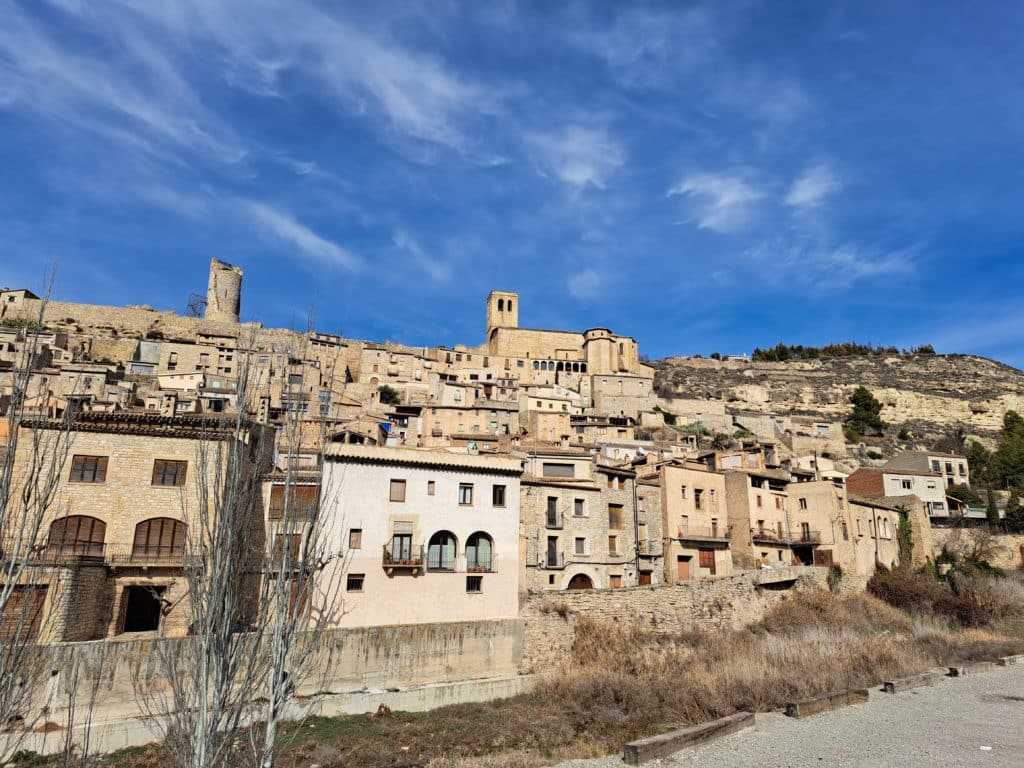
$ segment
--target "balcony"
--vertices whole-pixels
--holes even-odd
[[[101,542],[64,541],[52,543],[48,542],[32,545],[22,542],[9,542],[0,547],[0,563],[9,563],[13,561],[24,562],[28,567],[41,566],[56,566],[65,567],[91,565],[104,565],[107,545]]]
[[[548,529],[562,529],[564,526],[564,514],[560,511],[550,509],[546,512],[545,519],[545,527]]]
[[[751,529],[753,543],[784,545],[788,546],[797,545],[821,545],[821,532],[812,530],[803,530],[788,534],[766,529],[761,530]]]
[[[677,534],[676,538],[682,541],[712,542],[723,543],[728,543],[731,537],[731,532],[728,527],[720,526],[698,526],[690,525],[685,528],[677,530]]]
[[[637,551],[640,556],[649,557],[659,557],[663,555],[663,543],[659,540],[642,540],[637,542]]]
[[[106,562],[112,566],[163,567],[184,567],[186,560],[186,554],[184,546],[164,546],[133,547],[123,546],[107,546]]]
[[[268,519],[276,521],[285,519],[287,512],[287,519],[292,520],[301,520],[306,521],[314,519],[317,515],[318,507],[317,503],[301,503],[294,501],[287,506],[283,503],[278,503],[272,502],[268,511]]]
[[[392,548],[391,544],[384,544],[383,549],[382,566],[389,576],[396,572],[410,572],[415,573],[424,571],[424,549],[422,545],[412,547],[409,551],[392,554]]]
[[[565,569],[565,563],[564,554],[561,552],[547,552],[542,563],[542,567],[548,569]]]

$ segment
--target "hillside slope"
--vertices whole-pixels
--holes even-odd
[[[841,418],[849,412],[847,397],[859,385],[867,386],[884,405],[882,417],[896,429],[906,428],[918,436],[942,436],[961,424],[969,434],[990,438],[997,433],[1006,410],[1024,411],[1024,372],[993,360],[971,355],[882,355],[779,362],[725,362],[699,358],[674,357],[651,363],[656,368],[655,389],[664,396],[724,400],[729,410]]]

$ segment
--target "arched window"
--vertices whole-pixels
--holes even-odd
[[[184,522],[170,518],[150,518],[136,525],[132,551],[132,560],[179,560],[184,556],[187,527]]]
[[[556,370],[559,371],[564,371],[564,363],[562,362],[558,362],[557,365]]]
[[[498,311],[503,313],[504,309],[504,300],[499,298],[498,301]]]
[[[455,561],[457,549],[457,540],[451,532],[445,531],[439,531],[432,536],[429,541],[427,566],[428,570],[454,571],[455,567]]]
[[[510,313],[513,309],[513,300],[509,299],[508,302],[507,308]]]
[[[587,371],[587,367],[586,363],[581,363],[581,372],[585,373]]]
[[[55,520],[50,527],[47,548],[57,553],[66,555],[70,554],[99,557],[103,556],[106,524],[97,518],[87,516],[73,515]]]
[[[465,551],[467,571],[488,572],[493,571],[493,539],[485,532],[476,532],[468,538]]]
[[[540,366],[539,362],[535,360],[534,362],[533,360],[533,369],[535,370],[539,370]]]

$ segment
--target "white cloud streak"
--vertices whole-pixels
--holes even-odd
[[[836,193],[843,187],[839,178],[830,166],[824,163],[819,163],[805,170],[792,184],[785,198],[785,202],[788,206],[798,209],[809,209],[819,207],[827,197]]]
[[[264,203],[250,201],[241,203],[242,209],[263,232],[282,243],[296,248],[301,256],[327,266],[355,270],[363,266],[360,258],[346,249],[319,235],[287,213]]]
[[[626,162],[626,152],[623,146],[604,128],[573,124],[551,133],[533,133],[528,138],[528,144],[537,163],[543,173],[552,175],[562,182],[578,189],[588,188],[605,189],[614,173]]]
[[[392,240],[397,247],[411,256],[414,263],[436,282],[447,282],[451,277],[451,267],[443,261],[428,256],[414,239],[405,231],[400,229],[394,232]]]
[[[666,197],[679,196],[689,199],[700,228],[722,233],[731,233],[741,229],[748,223],[755,205],[767,194],[762,189],[746,178],[742,172],[713,172],[689,174],[667,191]]]

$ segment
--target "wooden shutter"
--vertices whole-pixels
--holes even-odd
[[[715,564],[715,553],[713,549],[701,549],[698,551],[699,557],[699,566],[708,569],[713,576],[716,573]]]
[[[14,587],[9,599],[0,617],[0,639],[8,639],[16,636],[23,640],[33,640],[38,637],[41,624],[43,608],[47,591],[47,586],[20,585]]]
[[[815,566],[831,566],[833,563],[833,555],[832,550],[828,550],[816,549],[813,554],[813,562]]]

